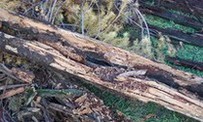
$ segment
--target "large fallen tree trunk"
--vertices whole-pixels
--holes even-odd
[[[203,93],[201,90],[203,87],[199,87],[196,90],[196,85],[201,86],[203,79],[194,75],[174,69],[166,65],[153,62],[140,56],[123,50],[83,36],[55,27],[38,22],[33,21],[33,20],[15,15],[3,10],[0,10],[0,46],[1,50],[16,54],[25,57],[34,62],[51,67],[55,70],[64,74],[80,80],[108,90],[146,102],[152,101],[173,110],[202,121],[203,119],[203,102],[198,98],[203,97]]]

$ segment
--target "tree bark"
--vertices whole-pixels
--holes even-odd
[[[195,0],[196,1],[188,0],[184,0],[180,2],[181,1],[175,0],[168,0],[160,1],[162,0],[157,0],[153,1],[156,3],[153,5],[149,5],[146,0],[141,0],[140,3],[140,8],[141,12],[163,18],[164,19],[171,20],[175,22],[176,23],[186,26],[191,27],[200,32],[196,33],[188,33],[181,31],[173,29],[169,29],[169,28],[166,29],[154,26],[149,24],[150,33],[151,35],[156,37],[158,36],[160,32],[169,37],[175,44],[177,40],[188,44],[202,47],[203,45],[202,41],[203,39],[202,33],[203,23],[201,18],[194,8],[195,8],[195,6],[200,6],[198,7],[202,8],[201,4],[203,4],[203,2],[202,2]],[[192,11],[192,14],[197,14],[196,17],[188,16],[172,12],[170,11],[175,9],[173,7],[175,7],[179,12],[181,9],[181,7],[183,7],[191,13]],[[164,5],[169,5],[171,4],[172,6],[172,8],[165,7]],[[185,12],[185,14],[188,14],[188,12]],[[193,9],[188,9],[191,8]],[[199,20],[198,18],[199,16]]]
[[[201,71],[203,71],[203,62],[197,62],[195,61],[182,59],[178,57],[166,57],[166,59],[167,61],[176,65],[177,65],[189,68],[195,69]]]
[[[99,41],[68,31],[46,24],[40,23],[24,17],[12,14],[4,10],[0,9],[0,46],[1,50],[19,55],[39,64],[51,67],[55,70],[60,72],[66,75],[70,75],[75,78],[85,82],[90,83],[100,88],[106,89],[116,93],[124,95],[134,99],[137,99],[146,102],[154,102],[166,107],[167,108],[181,113],[201,121],[203,120],[203,103],[200,99],[203,95],[203,91],[194,91],[195,87],[191,87],[195,85],[201,86],[203,79],[188,73],[174,69],[166,65],[154,62],[132,53],[109,45]],[[200,96],[198,96],[191,92],[195,92]],[[203,90],[203,87],[198,88]]]
[[[192,33],[185,33],[181,31],[173,29],[166,29],[158,27],[151,25],[149,25],[150,31],[150,32],[153,36],[157,36],[157,37],[159,36],[159,32],[160,32],[164,35],[166,35],[175,42],[176,41],[185,43],[196,46],[201,47],[203,47],[203,38],[202,34]]]
[[[155,0],[156,5],[155,6],[157,7],[161,7],[166,9],[180,11],[186,14],[187,14],[195,16],[195,18],[197,18],[199,22],[203,23],[202,19],[203,15],[203,1],[199,0],[185,0],[181,1],[177,0]],[[142,4],[148,2],[148,0],[140,0],[139,2]]]

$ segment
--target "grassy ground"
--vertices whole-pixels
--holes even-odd
[[[203,62],[203,47],[198,47],[187,44],[183,44],[183,47],[177,51],[176,55],[181,58],[195,61],[199,62]],[[177,24],[172,21],[161,19],[160,17],[156,17],[151,15],[147,15],[146,18],[147,22],[153,25],[163,28],[169,28],[183,31],[184,32],[188,32],[192,33],[196,32],[196,30],[192,28],[184,26]],[[203,72],[189,68],[187,68],[179,66],[174,66],[170,64],[166,63],[169,65],[173,67],[175,67],[181,70],[188,72],[190,72],[199,76],[202,76],[203,78]]]
[[[181,58],[186,59],[187,59],[199,62],[203,62],[203,48],[201,47],[197,47],[185,44],[182,49],[179,50],[176,55]],[[195,74],[199,76],[203,77],[203,72],[201,72],[201,71],[189,68],[187,68],[179,66],[174,66],[171,64],[167,64],[178,69],[188,72]]]
[[[192,28],[177,24],[172,21],[166,20],[159,17],[157,17],[152,15],[149,15],[145,16],[145,17],[148,23],[156,26],[161,27],[165,29],[168,28],[180,30],[184,32],[192,32],[190,33],[196,32],[196,30]]]

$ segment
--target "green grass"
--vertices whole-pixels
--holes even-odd
[[[178,51],[176,55],[181,58],[184,59],[190,60],[198,62],[203,62],[203,47],[198,47],[186,44],[184,44],[183,48],[182,48]],[[201,71],[189,68],[187,68],[179,66],[175,66],[171,64],[167,63],[169,65],[178,69],[188,72],[195,74],[198,76],[199,76],[203,77],[203,72]]]
[[[191,60],[195,61],[199,62],[197,61],[202,62],[203,62],[203,47],[198,47],[186,44],[184,44],[183,48],[182,48],[177,52],[177,56],[181,57],[182,58]]]
[[[172,21],[171,21],[164,19],[161,18],[156,16],[150,15],[146,15],[145,18],[148,23],[152,25],[166,29],[169,28],[171,29],[180,30],[184,32],[188,32],[192,33],[196,32],[196,30],[190,27],[182,26],[184,25],[177,24]]]
[[[163,19],[162,18],[151,15],[147,15],[146,18],[147,22],[153,25],[163,28],[173,29],[180,30],[180,31],[193,33],[197,31],[196,30],[192,28],[184,26],[177,24],[172,21],[170,21]],[[198,47],[187,44],[183,44],[185,45],[179,50],[178,50],[176,55],[181,58],[184,59],[186,59],[198,62],[203,62],[203,47]],[[195,74],[199,76],[203,77],[203,72],[194,69],[188,68],[187,68],[179,66],[175,66],[166,62],[166,64],[167,64],[178,69]],[[156,39],[152,37],[152,42],[158,42],[157,39]],[[165,51],[164,53],[167,55]]]

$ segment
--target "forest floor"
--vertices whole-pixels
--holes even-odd
[[[108,116],[107,120],[112,119],[116,121],[129,121],[120,113],[122,113],[127,117],[136,122],[194,122],[196,121],[183,115],[169,110],[156,104],[152,103],[145,103],[138,101],[134,100],[130,100],[127,98],[120,97],[106,91],[102,91],[88,84],[80,84],[74,85],[69,82],[66,84],[56,84],[56,79],[54,78],[46,79],[42,78],[52,72],[48,70],[43,69],[41,72],[42,74],[45,73],[44,76],[39,77],[38,80],[41,82],[34,85],[45,85],[42,87],[53,87],[67,89],[72,88],[70,89],[77,88],[76,92],[85,92],[85,94],[81,94],[77,95],[74,90],[74,94],[66,99],[70,102],[65,102],[61,97],[73,92],[71,91],[54,91],[55,96],[52,91],[48,91],[48,89],[40,89],[36,91],[33,87],[29,87],[28,91],[23,96],[19,95],[20,100],[13,96],[13,102],[14,103],[10,102],[10,109],[13,109],[15,111],[19,111],[22,107],[26,107],[18,103],[19,107],[13,104],[17,104],[14,100],[22,101],[23,100],[27,100],[28,104],[35,96],[40,95],[36,98],[40,99],[46,96],[44,100],[44,106],[47,102],[51,102],[50,106],[52,115],[54,113],[63,106],[55,106],[54,101],[63,101],[63,104],[68,103],[72,111],[65,117],[72,116],[68,119],[76,118],[81,119],[78,115],[74,115],[74,110],[80,112],[82,116],[83,114],[82,120],[88,116],[83,115],[89,113],[95,120],[98,117],[94,114],[97,113],[100,118]],[[185,59],[189,59],[195,61],[203,62],[203,48],[189,45],[185,43],[182,48],[178,51],[176,55],[181,58]],[[188,27],[184,27],[169,21],[164,20],[160,18],[150,15],[146,15],[147,22],[153,25],[158,26],[164,28],[171,28],[179,30],[183,30],[189,32],[195,31]],[[203,72],[189,68],[179,67],[181,66],[175,66],[169,63],[165,62],[167,64],[178,69],[196,74],[197,75],[203,77]],[[25,118],[33,114],[27,114],[31,111],[27,110],[33,106],[29,106],[27,109]],[[13,62],[9,61],[1,60],[5,63],[6,62],[8,66],[11,66]],[[33,72],[38,72],[38,66],[32,69]],[[53,81],[49,84],[46,84],[45,81],[50,79]],[[86,104],[86,106],[87,111],[83,108]],[[1,2],[0,7],[4,7]],[[45,79],[42,83],[40,79]],[[29,97],[25,99],[25,97],[27,94]],[[92,105],[87,105],[89,101]],[[81,99],[86,102],[80,102]],[[22,113],[18,116],[24,116]],[[58,94],[60,97],[55,98]],[[152,40],[157,41],[153,37]],[[35,76],[40,76],[39,73]],[[59,80],[63,79],[61,76]],[[22,120],[24,118],[18,117]],[[30,65],[29,68],[34,65]],[[92,101],[93,99],[94,97],[95,101]],[[36,111],[33,108],[32,111]],[[63,116],[60,113],[59,116]],[[32,119],[35,120],[34,116]],[[91,97],[92,99],[87,99]],[[38,104],[36,99],[36,104]],[[38,117],[40,115],[35,115]]]

